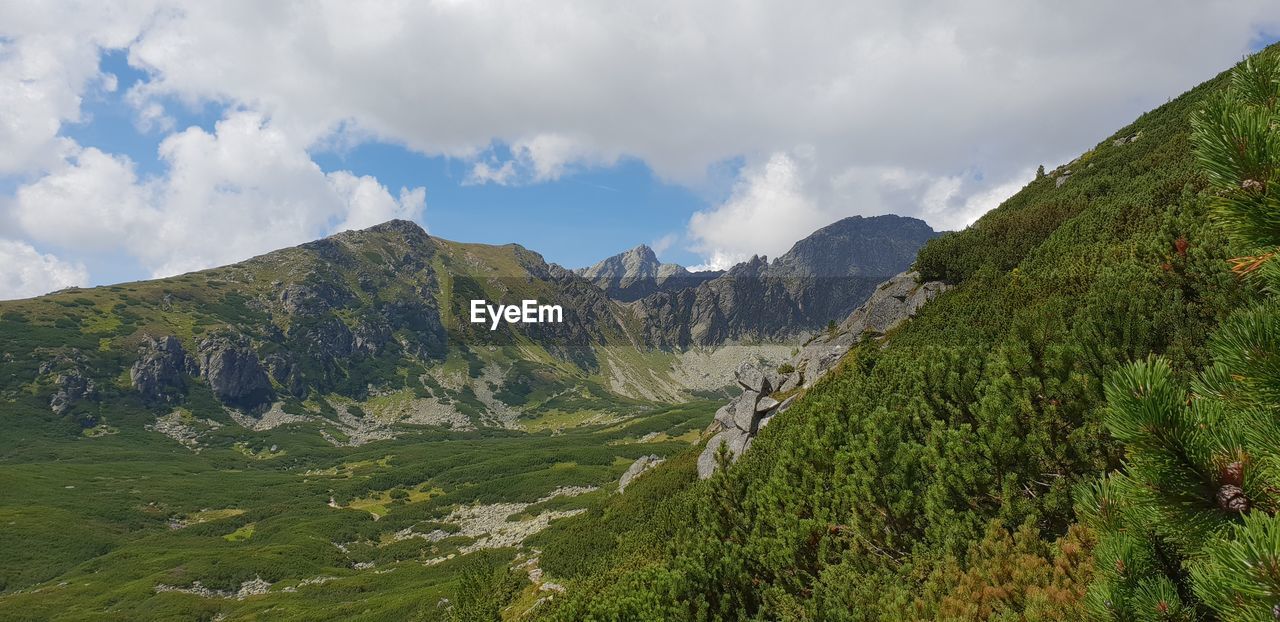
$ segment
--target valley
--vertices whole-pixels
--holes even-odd
[[[0,413],[7,432],[0,441],[0,516],[6,528],[0,554],[0,612],[13,619],[440,619],[474,561],[525,568],[526,609],[542,606],[563,589],[537,567],[540,533],[570,518],[604,510],[618,495],[625,472],[630,499],[672,476],[650,476],[653,465],[693,464],[724,400],[740,391],[737,378],[744,363],[771,369],[839,332],[804,329],[835,323],[871,293],[863,284],[910,265],[910,251],[868,272],[856,265],[819,277],[806,267],[763,273],[764,258],[679,288],[657,288],[657,270],[632,265],[628,282],[654,291],[630,300],[517,246],[473,245],[434,238],[413,223],[394,221],[215,269],[166,279],[68,291],[0,304]],[[475,302],[536,300],[563,308],[563,322],[470,322]],[[836,316],[793,323],[789,318],[818,299]],[[866,242],[833,241],[817,236],[827,254],[840,254]],[[676,476],[685,488],[697,481],[691,468]],[[921,224],[901,244],[922,245]],[[874,220],[882,243],[894,229]],[[864,227],[858,219],[839,224],[847,233]]]

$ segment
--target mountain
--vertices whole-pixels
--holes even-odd
[[[860,275],[886,277],[899,273],[913,262],[919,250],[925,243],[940,235],[922,220],[895,215],[882,215],[873,217],[851,216],[821,228],[793,245],[787,252],[770,263],[769,274],[780,277],[817,277],[842,278]]]
[[[702,271],[694,273],[677,264],[660,262],[651,248],[642,244],[632,249],[605,259],[592,266],[574,271],[605,291],[609,297],[619,301],[629,302],[661,290],[671,291],[694,286],[720,275],[721,271]]]
[[[835,222],[798,241],[788,252],[771,262],[760,256],[734,266],[722,275],[693,287],[654,293],[635,302],[635,313],[641,317],[643,338],[649,343],[668,348],[704,347],[727,343],[795,339],[826,327],[830,322],[839,322],[870,297],[880,283],[909,268],[919,248],[938,235],[925,222],[912,218],[889,215],[866,218],[855,216]]]

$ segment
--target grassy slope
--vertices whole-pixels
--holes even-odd
[[[976,544],[991,527],[1026,525],[1050,543],[1072,523],[1071,485],[1117,464],[1118,452],[1100,428],[1101,380],[1120,363],[1154,353],[1165,353],[1183,373],[1205,363],[1204,340],[1215,324],[1245,296],[1227,268],[1233,251],[1207,221],[1203,179],[1197,174],[1188,146],[1188,118],[1201,98],[1224,83],[1220,76],[1126,126],[1075,161],[1032,183],[968,229],[932,242],[922,251],[917,265],[927,278],[942,278],[959,285],[892,336],[887,348],[863,347],[762,434],[744,460],[707,484],[673,486],[690,509],[683,519],[659,528],[682,533],[673,544],[628,557],[593,576],[573,572],[599,556],[563,543],[545,556],[567,558],[559,565],[576,597],[551,615],[563,618],[637,618],[918,619],[944,615],[940,602],[976,602],[990,593],[963,594],[958,572],[988,562]],[[648,536],[642,532],[611,539],[623,550]],[[564,522],[559,529],[593,528],[590,515]],[[1026,605],[1016,593],[998,605],[1015,612]],[[1070,615],[1070,606],[1060,603],[1057,615]],[[1064,168],[1073,174],[1057,183]]]
[[[455,503],[531,502],[561,486],[602,486],[602,492],[562,501],[558,510],[592,506],[605,500],[608,489],[633,458],[646,454],[672,455],[688,447],[687,441],[630,442],[652,431],[675,437],[706,426],[712,406],[694,405],[655,412],[624,425],[583,427],[554,435],[491,430],[463,433],[427,430],[357,448],[332,448],[305,426],[287,426],[266,432],[229,431],[197,454],[132,424],[131,415],[120,414],[120,433],[96,438],[52,434],[39,417],[6,418],[6,438],[11,439],[0,462],[0,517],[6,526],[0,541],[0,619],[193,619],[223,613],[235,619],[265,615],[270,619],[402,619],[411,615],[435,619],[434,603],[452,591],[452,562],[426,567],[421,562],[455,551],[468,540],[388,542],[388,535],[410,526],[425,534]],[[188,586],[197,581],[208,588],[230,590],[257,576],[275,584],[273,594],[241,601],[153,591],[157,584]],[[256,459],[237,449],[236,443],[287,448],[283,455]],[[318,577],[334,577],[322,586],[303,587],[293,595],[278,590]],[[386,493],[397,488],[410,493],[405,503],[392,502]],[[171,519],[187,519],[192,524],[176,531],[168,527]],[[377,571],[351,569],[359,562],[375,562]]]

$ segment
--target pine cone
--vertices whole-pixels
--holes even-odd
[[[1235,485],[1227,484],[1220,487],[1216,495],[1216,499],[1220,508],[1224,511],[1229,512],[1242,513],[1249,510],[1249,502],[1242,489]]]
[[[1261,191],[1264,187],[1263,183],[1257,180],[1251,179],[1246,179],[1241,183],[1241,187],[1243,190],[1252,192]]]
[[[1222,471],[1220,481],[1224,484],[1239,487],[1243,485],[1243,472],[1244,468],[1243,463],[1239,461],[1235,461],[1225,466]]]

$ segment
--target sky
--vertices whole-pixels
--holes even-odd
[[[1066,162],[1127,123],[1279,38],[1280,10],[1267,1],[912,2],[688,0],[466,0],[359,2],[25,2],[0,2],[0,299],[22,298],[62,288],[167,276],[218,265],[394,218],[411,218],[439,237],[468,242],[519,243],[566,267],[580,267],[645,242],[665,261],[721,269],[757,253],[776,257],[809,232],[846,216],[893,213],[921,218],[938,230],[963,228],[1026,184],[1039,166]]]

